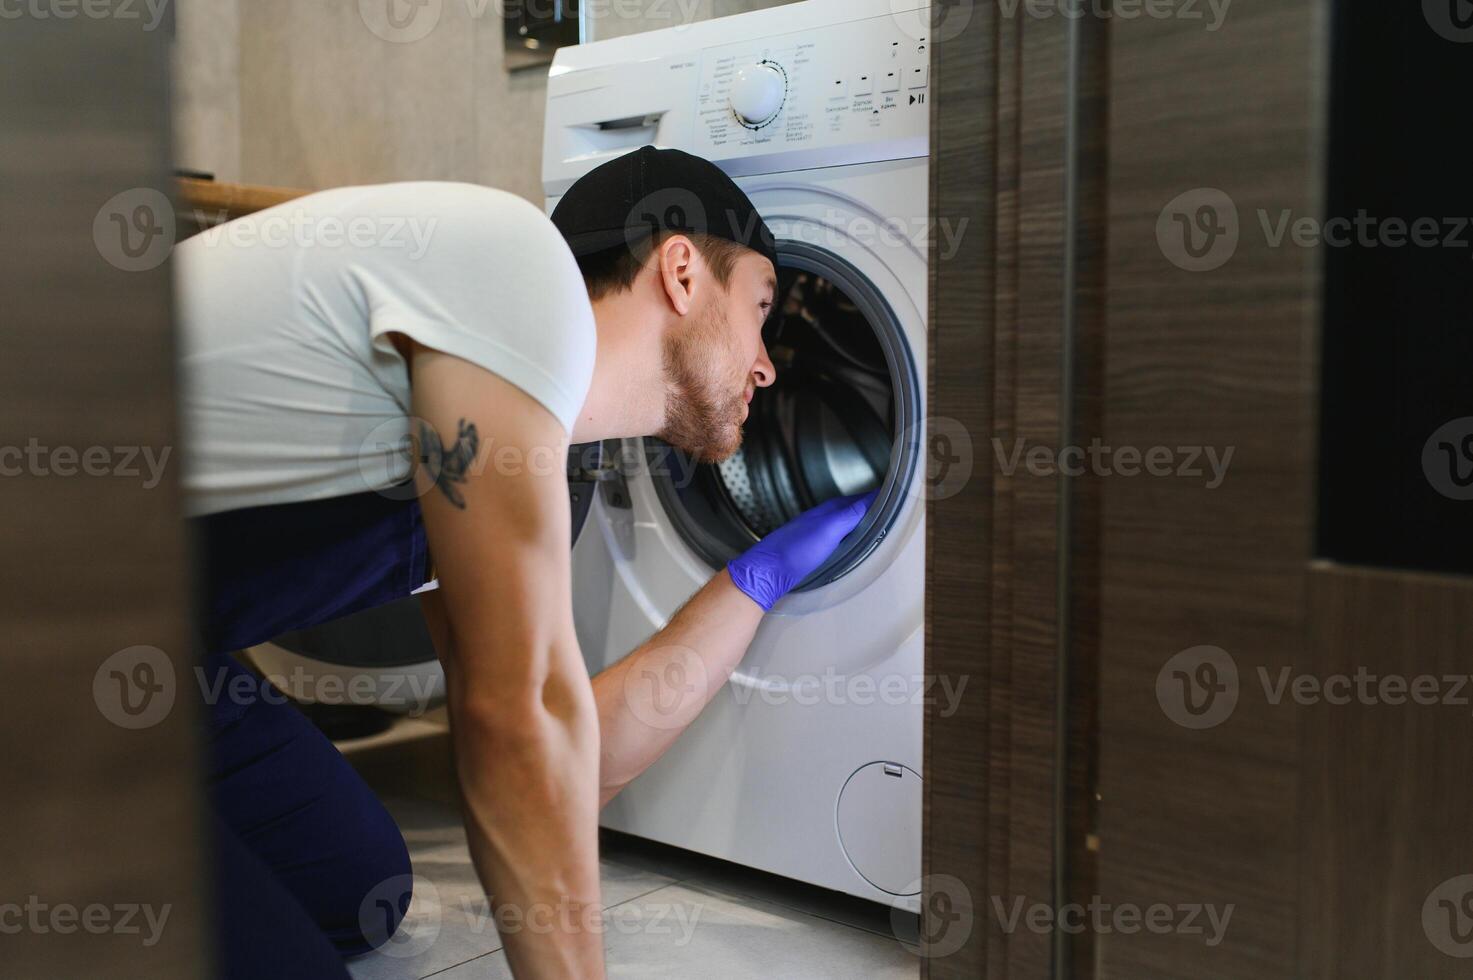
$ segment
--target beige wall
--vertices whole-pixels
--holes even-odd
[[[214,173],[221,180],[240,180],[241,151],[240,104],[241,88],[239,38],[240,0],[183,0],[176,9],[176,42],[174,46],[173,94],[175,162],[178,166]]]
[[[508,74],[503,67],[501,23],[494,0],[442,0],[433,29],[417,40],[385,40],[367,27],[358,0],[178,0],[176,159],[178,166],[211,171],[223,179],[312,188],[406,179],[456,179],[498,186],[541,204],[540,162],[546,83],[544,70]],[[608,0],[585,5],[604,14],[591,24],[594,37],[610,37],[774,5],[783,0]]]
[[[478,18],[467,0],[444,0],[434,29],[421,39],[404,42],[385,40],[368,29],[355,0],[180,0],[176,67],[182,111],[177,114],[177,164],[251,182],[311,188],[407,179],[456,179],[491,184],[540,201],[541,122],[545,97],[545,72],[509,74],[503,70],[501,28],[490,2]]]

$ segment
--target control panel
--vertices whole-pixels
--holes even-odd
[[[694,152],[712,159],[743,155],[743,151],[776,152],[927,135],[929,123],[929,38],[905,32],[890,18],[872,18],[789,35],[707,49],[702,51]]]
[[[544,192],[554,198],[594,166],[646,144],[679,147],[716,162],[733,177],[926,157],[929,153],[930,87],[929,5],[922,0],[810,0],[688,25],[560,49],[549,75],[543,170]]]

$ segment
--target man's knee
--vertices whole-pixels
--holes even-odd
[[[345,900],[339,921],[324,924],[329,937],[345,956],[368,952],[381,947],[391,940],[406,915],[413,895],[414,877],[407,849],[401,833],[389,814],[379,806],[372,814],[364,814],[362,825],[356,829],[352,865],[344,871],[342,896]]]

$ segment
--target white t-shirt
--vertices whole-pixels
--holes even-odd
[[[175,257],[181,347],[186,506],[192,517],[257,506],[333,498],[390,487],[409,478],[410,387],[407,366],[387,336],[396,332],[487,369],[521,389],[547,408],[571,432],[589,389],[595,361],[596,335],[592,310],[576,261],[559,233],[540,209],[512,194],[476,185],[422,182],[347,188],[319,193],[217,227],[179,245]]]

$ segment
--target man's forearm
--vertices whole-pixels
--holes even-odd
[[[551,707],[539,716],[525,719],[526,731],[510,733],[503,721],[484,723],[486,709],[453,704],[452,720],[459,781],[463,791],[467,838],[514,976],[521,980],[604,977],[596,805],[592,781],[598,761],[598,735],[591,701],[569,713]],[[566,700],[566,692],[549,698]]]
[[[509,964],[517,978],[603,977],[601,910],[597,849],[597,805],[594,790],[598,760],[598,733],[595,709],[581,662],[553,673],[530,699],[521,690],[479,691],[460,672],[438,593],[422,601],[430,631],[446,667],[453,741],[468,841],[479,878],[491,899],[495,923],[506,945]]]
[[[600,806],[605,804],[664,754],[724,685],[745,654],[762,619],[764,610],[737,588],[725,570],[691,599],[662,631],[592,681],[597,705],[601,746],[600,779]]]

